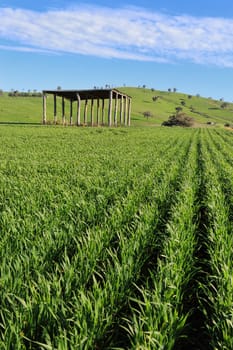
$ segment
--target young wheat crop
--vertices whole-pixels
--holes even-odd
[[[0,349],[8,350],[47,349],[51,350],[96,349],[178,349],[181,343],[185,347],[196,346],[203,350],[207,342],[202,340],[208,335],[210,349],[233,349],[232,338],[232,215],[233,203],[232,180],[233,162],[231,158],[233,143],[231,133],[218,129],[199,130],[195,129],[139,128],[124,129],[43,127],[39,126],[0,126],[0,171]],[[193,322],[197,308],[203,321],[200,328]],[[191,335],[194,328],[199,340]]]

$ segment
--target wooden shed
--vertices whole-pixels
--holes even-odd
[[[79,126],[86,125],[97,126],[101,125],[114,126],[130,126],[131,110],[131,97],[123,93],[116,89],[93,89],[91,90],[43,90],[43,124],[47,124],[47,95],[53,95],[53,118],[54,124],[57,124],[57,111],[58,97],[61,101],[61,116],[62,124],[76,125]],[[65,116],[65,103],[67,100],[69,104],[69,115]],[[78,103],[75,109],[75,114],[73,114],[74,104]]]

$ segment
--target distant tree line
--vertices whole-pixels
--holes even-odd
[[[11,90],[8,94],[8,96],[13,97],[42,97],[42,92],[38,92],[38,91],[34,89],[35,90],[28,90],[26,93],[25,91]]]

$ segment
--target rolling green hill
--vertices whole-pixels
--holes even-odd
[[[149,125],[161,125],[161,123],[169,118],[169,116],[175,113],[177,107],[181,107],[183,112],[194,119],[196,126],[203,126],[209,123],[214,123],[218,126],[222,126],[227,123],[233,124],[233,103],[227,103],[223,106],[223,101],[216,100],[209,98],[205,98],[198,96],[194,96],[176,92],[161,91],[152,89],[129,87],[119,87],[118,89],[126,93],[132,97],[132,126]],[[39,97],[11,97],[5,92],[0,98],[0,123],[31,123],[40,124],[42,119],[42,99]],[[53,100],[51,96],[47,103],[48,119],[52,119]],[[144,112],[150,112],[151,117],[144,117]],[[61,114],[60,108],[62,108],[58,102],[58,115]],[[156,101],[152,100],[156,95]]]
[[[167,92],[163,91],[139,88],[122,88],[119,90],[126,92],[133,98],[132,109],[132,124],[137,125],[142,122],[150,124],[160,124],[165,120],[167,120],[169,116],[175,113],[177,107],[181,107],[183,112],[191,117],[195,120],[196,125],[205,125],[210,122],[216,123],[218,125],[223,125],[226,123],[233,124],[233,103],[227,103],[223,109],[221,106],[224,101],[219,101],[209,98],[205,98],[198,96],[194,96],[182,93],[174,92]],[[147,119],[142,114],[146,111],[150,111],[153,117]],[[156,101],[151,100],[154,96],[158,97]]]

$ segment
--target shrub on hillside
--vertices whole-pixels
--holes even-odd
[[[153,116],[151,112],[150,111],[146,111],[142,113],[145,118],[146,116],[147,120],[148,118]]]
[[[165,126],[177,126],[190,127],[192,126],[194,121],[192,117],[190,117],[184,113],[178,113],[174,115],[171,115],[168,120],[163,122],[162,125]]]

